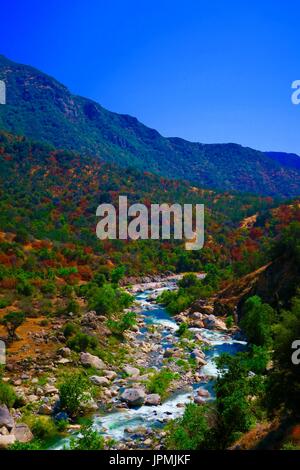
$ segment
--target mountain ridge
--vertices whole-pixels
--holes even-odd
[[[285,198],[297,196],[300,192],[300,169],[285,165],[268,155],[256,150],[233,143],[221,144],[205,144],[193,142],[177,137],[164,137],[156,130],[146,126],[130,115],[112,112],[107,110],[93,100],[72,94],[67,87],[48,75],[30,66],[15,63],[2,55],[0,59],[0,79],[5,80],[7,87],[7,104],[0,107],[0,128],[14,134],[24,135],[35,140],[47,142],[58,148],[78,151],[83,154],[97,155],[105,161],[125,167],[133,167],[143,171],[147,171],[173,179],[185,179],[196,185],[212,189],[248,192]]]

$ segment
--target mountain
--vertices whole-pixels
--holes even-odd
[[[235,144],[209,144],[194,143],[178,138],[164,138],[156,130],[148,128],[133,117],[110,112],[92,100],[74,95],[63,85],[54,79],[30,66],[18,64],[0,55],[0,78],[6,82],[7,92],[7,104],[0,106],[0,128],[15,134],[21,134],[33,139],[53,144],[57,148],[78,151],[82,154],[90,154],[95,155],[106,161],[125,167],[130,167],[162,175],[174,179],[185,179],[198,186],[222,190],[233,190],[282,197],[292,197],[300,194],[300,169],[287,166],[258,151]]]
[[[278,162],[280,165],[298,170],[300,170],[300,157],[296,154],[287,153],[279,152],[266,152],[264,153],[274,161]]]

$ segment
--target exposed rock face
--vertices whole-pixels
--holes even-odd
[[[86,367],[93,367],[96,369],[100,370],[105,369],[105,365],[103,361],[98,357],[91,354],[87,352],[81,352],[80,357],[81,364]]]
[[[257,295],[261,298],[263,302],[269,303],[273,308],[283,307],[289,308],[289,301],[295,294],[296,287],[300,282],[300,266],[296,259],[288,256],[283,256],[245,276],[231,284],[226,288],[219,292],[214,301],[214,315],[221,315],[231,314],[236,310],[238,319],[240,319],[243,313],[243,307],[246,300],[253,295]]]
[[[141,388],[129,388],[131,389],[127,389],[122,393],[121,397],[122,401],[124,401],[130,406],[139,406],[143,404],[145,400],[145,393],[143,389]]]

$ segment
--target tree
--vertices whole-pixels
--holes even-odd
[[[118,285],[121,279],[124,277],[125,273],[125,267],[123,266],[119,266],[114,269],[113,270],[111,274],[111,282],[114,284]]]
[[[249,342],[259,346],[270,345],[272,342],[272,325],[275,321],[275,313],[271,306],[262,302],[259,296],[252,296],[245,302],[243,317],[241,321],[241,326],[248,338]]]
[[[6,329],[8,334],[8,341],[13,341],[17,338],[16,335],[16,330],[24,323],[25,319],[25,314],[21,312],[10,312],[1,319],[0,322]]]
[[[211,448],[211,437],[210,426],[208,420],[209,409],[208,406],[201,406],[191,403],[186,406],[183,417],[173,422],[169,426],[169,434],[167,440],[167,445],[168,449],[177,450],[194,450],[207,449]]]

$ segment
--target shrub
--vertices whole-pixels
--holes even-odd
[[[117,321],[113,320],[109,320],[107,321],[107,325],[114,334],[119,335],[123,335],[124,332],[128,329],[132,328],[136,323],[136,316],[134,312],[127,312]]]
[[[167,370],[168,369],[161,369],[160,371],[156,373],[150,378],[148,383],[147,385],[147,389],[149,393],[156,393],[160,395],[163,400],[164,397],[165,399],[168,394],[168,389],[172,381],[176,378],[176,374]]]
[[[7,406],[8,408],[12,408],[14,405],[16,401],[17,397],[15,393],[13,388],[8,384],[0,380],[0,404],[3,405],[3,404]]]
[[[234,320],[232,315],[228,315],[230,316],[227,316],[225,321],[226,327],[230,329],[230,327],[231,329],[234,323]]]
[[[75,336],[72,337],[68,340],[67,345],[69,347],[73,350],[77,352],[86,351],[88,350],[93,351],[98,347],[98,341],[96,337],[81,332],[77,332]]]
[[[104,450],[104,440],[103,436],[99,435],[97,431],[93,430],[92,426],[89,424],[81,427],[80,437],[76,438],[71,438],[68,450]]]
[[[8,299],[2,298],[4,299],[0,299],[0,309],[2,309],[8,307],[11,303]]]
[[[66,323],[64,327],[63,332],[64,336],[67,338],[71,337],[72,335],[76,333],[78,327],[73,323]]]
[[[71,299],[68,303],[68,304],[65,310],[67,314],[71,312],[74,313],[78,313],[79,311],[79,305],[77,301],[73,299]]]
[[[83,404],[88,401],[89,397],[88,391],[91,390],[91,386],[85,377],[81,374],[77,374],[75,375],[71,375],[66,377],[63,383],[59,386],[60,396],[60,405],[62,410],[67,412],[72,416],[76,416],[81,409]]]
[[[38,417],[28,418],[28,424],[34,436],[35,437],[42,440],[47,440],[52,438],[56,436],[57,434],[57,429],[54,422],[51,417],[45,416],[42,416]]]
[[[169,434],[167,440],[167,448],[174,450],[198,450],[203,449],[207,450],[210,446],[209,444],[210,432],[209,433],[210,428],[208,423],[207,412],[207,407],[191,403],[186,406],[183,417],[169,424]]]

